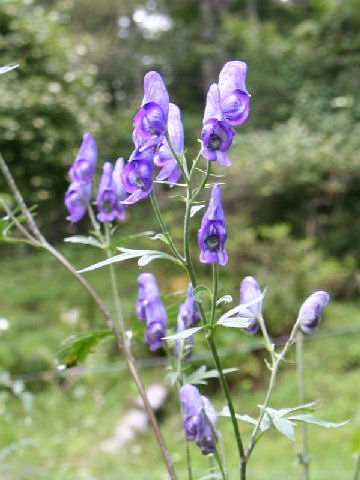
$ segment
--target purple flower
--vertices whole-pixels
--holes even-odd
[[[321,320],[323,309],[328,304],[330,300],[330,296],[328,292],[324,291],[316,291],[309,296],[303,303],[299,311],[298,318],[300,322],[300,327],[303,332],[308,333],[313,333],[318,326]]]
[[[87,204],[89,203],[91,196],[91,183],[77,182],[72,182],[69,187],[65,195],[65,205],[70,214],[67,218],[72,224],[78,222],[84,215],[86,211]]]
[[[188,328],[195,327],[199,323],[200,319],[200,315],[197,304],[193,296],[193,288],[190,282],[188,289],[187,297],[184,303],[182,303],[179,307],[177,319],[177,333],[181,332]],[[184,360],[188,360],[191,358],[193,342],[193,338],[192,336],[185,339],[175,340],[175,349],[174,353],[176,358],[182,350],[184,353]]]
[[[151,149],[141,152],[139,148],[136,148],[129,160],[129,161],[121,173],[121,179],[125,190],[131,194],[131,195],[121,202],[126,205],[134,203],[149,196],[153,188],[153,179],[154,163],[153,158],[154,154]]]
[[[216,440],[217,418],[216,413],[211,403],[207,397],[201,395],[197,388],[189,383],[180,388],[180,399],[184,407],[185,415],[183,426],[183,431],[188,440],[195,440],[197,445],[200,447],[203,454],[213,453],[216,449]]]
[[[245,83],[246,79],[247,65],[245,62],[238,60],[226,62],[219,75],[219,86],[221,107],[226,120],[232,125],[239,125],[246,121],[249,113],[249,95],[246,89]]]
[[[149,71],[144,78],[144,96],[141,108],[135,117],[133,125],[137,135],[144,139],[144,144],[140,147],[140,151],[148,149],[162,141],[164,137],[168,119],[169,101],[169,97],[167,89],[161,75],[155,71]]]
[[[220,185],[215,185],[212,190],[208,208],[202,219],[201,227],[198,231],[198,242],[201,250],[200,257],[200,261],[207,264],[218,263],[221,265],[227,264],[228,256],[224,248],[227,237],[227,233],[224,212],[221,203],[221,189]]]
[[[126,207],[122,202],[125,200],[128,195],[126,190],[122,182],[121,175],[124,168],[124,159],[120,157],[116,160],[114,169],[112,177],[115,188],[116,198],[116,207],[115,205],[116,213],[116,217],[120,220],[124,220]]]
[[[240,304],[243,305],[250,303],[254,301],[261,296],[261,290],[259,285],[256,279],[252,276],[246,276],[242,281],[240,287]],[[259,327],[256,317],[256,315],[261,314],[262,310],[262,300],[261,300],[247,307],[247,310],[255,315],[252,317],[247,317],[249,324],[248,328],[243,328],[243,330],[249,333],[254,334],[258,331]],[[237,316],[242,317],[241,312]]]
[[[168,178],[170,182],[170,187],[180,179],[181,175],[181,170],[176,160],[173,155],[167,140],[165,138],[158,146],[155,155],[154,161],[155,165],[162,168],[157,177],[157,180],[164,180]],[[168,132],[171,143],[175,153],[180,154],[184,153],[184,131],[181,119],[181,115],[179,107],[171,102],[169,105]]]
[[[80,182],[91,183],[92,179],[95,169],[97,158],[97,148],[94,140],[90,133],[84,133],[83,140],[79,150],[76,158],[71,167],[69,171],[69,176],[73,182]]]
[[[230,146],[235,133],[234,129],[226,120],[223,113],[220,102],[220,94],[218,85],[214,83],[210,87],[208,92],[203,121],[202,136],[204,147],[203,145],[202,155],[210,161],[217,161],[221,164],[228,166],[231,165],[230,159],[226,153]]]
[[[117,195],[116,197],[115,185],[113,181],[113,170],[111,162],[105,162],[103,166],[103,173],[100,182],[97,195],[97,205],[99,213],[98,213],[97,217],[100,222],[112,222],[115,218],[117,214],[116,209]]]
[[[146,321],[146,327],[144,336],[145,340],[149,345],[152,351],[156,350],[162,346],[165,342],[163,338],[166,334],[167,316],[166,310],[161,300],[156,280],[153,274],[149,273],[143,273],[138,276],[139,292],[138,300],[136,306],[136,310],[140,321]]]

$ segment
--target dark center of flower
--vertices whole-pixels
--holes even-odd
[[[222,138],[218,135],[214,133],[212,133],[209,138],[208,143],[208,147],[209,149],[214,151],[218,150],[221,146],[222,142]]]
[[[209,235],[205,240],[205,243],[208,248],[211,252],[217,251],[220,245],[220,239],[218,234],[217,233]]]
[[[104,212],[109,213],[112,211],[113,206],[111,200],[104,200],[102,203],[102,208]]]
[[[141,190],[145,190],[146,189],[143,181],[141,177],[139,176],[137,176],[135,180],[135,185],[141,189]]]

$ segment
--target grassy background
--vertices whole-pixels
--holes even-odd
[[[83,291],[57,263],[42,252],[29,252],[27,256],[3,260],[0,274],[1,296],[1,315],[10,321],[9,329],[1,334],[1,364],[16,378],[28,379],[26,387],[33,395],[33,413],[27,418],[20,399],[2,388],[0,409],[1,475],[5,479],[103,480],[119,478],[152,480],[167,478],[151,430],[114,455],[104,453],[99,448],[100,443],[111,435],[116,424],[131,405],[137,391],[126,372],[121,370],[98,374],[74,375],[65,379],[50,375],[55,372],[55,353],[64,339],[72,333],[102,327],[102,320]],[[330,336],[320,336],[305,343],[305,353],[307,400],[320,400],[323,405],[317,416],[333,421],[354,420],[340,429],[331,430],[309,427],[312,461],[312,479],[351,479],[353,474],[352,441],[360,411],[359,375],[360,355],[360,331]],[[237,413],[257,414],[257,404],[263,401],[268,375],[262,364],[263,351],[245,355],[237,352],[247,341],[246,335],[230,329],[231,334],[221,339],[222,346],[235,351],[223,360],[226,366],[237,366],[240,372],[228,375]],[[268,432],[258,445],[249,464],[249,479],[278,479],[301,478],[295,455],[300,449],[299,429],[295,444],[274,431]],[[184,446],[176,392],[171,392],[161,416],[161,425],[180,479],[186,478]],[[283,365],[271,403],[273,407],[294,406],[298,403],[293,351],[287,363]],[[326,309],[322,330],[360,324],[359,307],[353,303],[332,302]],[[136,296],[134,265],[129,263],[117,268],[129,326],[134,318],[133,306]],[[95,368],[101,365],[119,361],[113,341],[109,338],[87,359],[86,366]],[[236,461],[231,425],[228,419],[220,419],[232,478],[237,478]],[[63,252],[80,267],[97,261],[97,250],[66,247]],[[106,269],[89,274],[88,278],[109,302]],[[217,409],[221,409],[224,403],[217,380],[212,380],[202,391],[211,396]],[[206,474],[207,463],[193,444],[191,449],[196,479]],[[146,384],[164,378],[164,368],[154,367],[141,370]],[[70,325],[64,321],[64,313],[73,308],[80,310],[77,325]],[[135,342],[136,357],[143,358],[149,355],[141,342]],[[249,438],[250,430],[246,424],[241,424],[245,439]],[[181,284],[184,280],[175,276],[170,278],[170,284]],[[35,379],[25,374],[48,371]],[[159,269],[160,284],[165,282],[164,272]],[[202,342],[198,339],[196,348],[201,348]]]

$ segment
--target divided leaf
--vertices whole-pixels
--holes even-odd
[[[69,365],[76,365],[85,361],[87,357],[93,350],[95,346],[99,344],[99,342],[105,338],[113,335],[112,330],[96,330],[90,332],[72,335],[65,340],[56,355],[60,362]]]

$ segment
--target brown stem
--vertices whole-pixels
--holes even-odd
[[[124,353],[126,362],[142,399],[151,424],[153,428],[169,473],[171,480],[176,480],[176,475],[156,418],[147,396],[145,389],[138,372],[129,346],[125,339],[123,340],[120,333],[116,327],[109,312],[103,303],[101,299],[87,281],[81,276],[67,259],[47,241],[40,231],[27,207],[25,202],[1,154],[0,155],[0,167],[15,198],[21,208],[22,212],[26,219],[30,230],[37,239],[40,245],[55,257],[61,263],[65,266],[68,270],[81,284],[87,292],[93,299],[106,320],[108,327],[114,334],[118,348]]]

